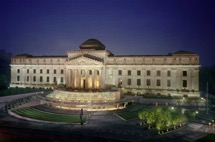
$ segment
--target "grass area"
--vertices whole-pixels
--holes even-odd
[[[138,113],[143,110],[137,110],[135,111],[127,111],[120,113],[116,114],[126,120],[128,120],[137,119],[138,117]]]
[[[199,142],[214,142],[215,140],[215,134],[209,133],[211,134],[209,134],[206,136],[196,141]]]
[[[30,108],[25,108],[14,110],[12,111],[15,113],[22,116],[35,119],[39,120],[55,122],[59,122],[74,123],[81,123],[80,118],[80,116],[79,115],[75,115],[61,114],[47,112],[35,109],[36,108],[28,107]],[[87,118],[86,114],[85,116],[84,114],[82,118],[83,119],[83,123],[85,123]]]
[[[131,105],[123,111],[119,113],[116,114],[126,120],[138,119],[138,113],[144,109],[149,109],[155,106],[152,105],[138,104],[133,104]]]
[[[45,91],[43,92],[50,91],[49,89],[40,89],[26,88],[7,88],[9,89],[1,90],[0,91],[0,96],[7,96],[21,94],[34,92]]]

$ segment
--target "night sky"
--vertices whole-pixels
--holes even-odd
[[[187,50],[199,54],[202,66],[208,66],[215,65],[215,0],[0,0],[0,49],[3,49],[14,54],[19,54],[26,53],[34,55],[66,55],[67,51],[78,49],[80,44],[90,38],[95,38],[99,40],[112,52],[116,55],[155,55],[172,53],[181,50]]]

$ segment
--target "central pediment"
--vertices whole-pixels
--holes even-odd
[[[67,62],[65,63],[68,65],[102,65],[103,63],[104,62],[100,61],[84,56],[81,56],[70,60]]]

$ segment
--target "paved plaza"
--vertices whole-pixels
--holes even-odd
[[[175,130],[161,135],[154,134],[140,126],[138,118],[130,121],[125,121],[116,115],[114,111],[110,112],[98,112],[86,113],[89,115],[88,120],[84,125],[76,124],[63,124],[43,123],[27,121],[15,118],[11,116],[6,112],[0,111],[0,124],[1,128],[16,130],[19,129],[21,133],[21,131],[27,131],[26,135],[34,132],[32,131],[36,131],[35,133],[42,132],[50,134],[50,137],[56,135],[65,135],[61,137],[52,138],[56,141],[68,141],[81,139],[81,141],[140,141],[138,142],[145,141],[188,141],[195,141],[202,137],[203,137],[209,133],[215,133],[211,128],[209,128],[206,122],[199,120],[195,122],[186,124],[184,127]],[[41,139],[44,138],[42,134],[41,135]],[[38,137],[38,141],[40,140]]]

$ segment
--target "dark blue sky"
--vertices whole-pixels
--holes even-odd
[[[186,50],[194,52],[200,55],[200,61],[203,66],[215,65],[215,0],[0,0],[0,49],[4,49],[8,52],[15,54],[26,53],[34,55],[66,55],[66,51],[78,49],[81,43],[90,38],[95,38],[99,40],[105,45],[107,49],[111,51],[116,55],[120,55],[124,54],[135,55],[168,54],[180,50]]]

